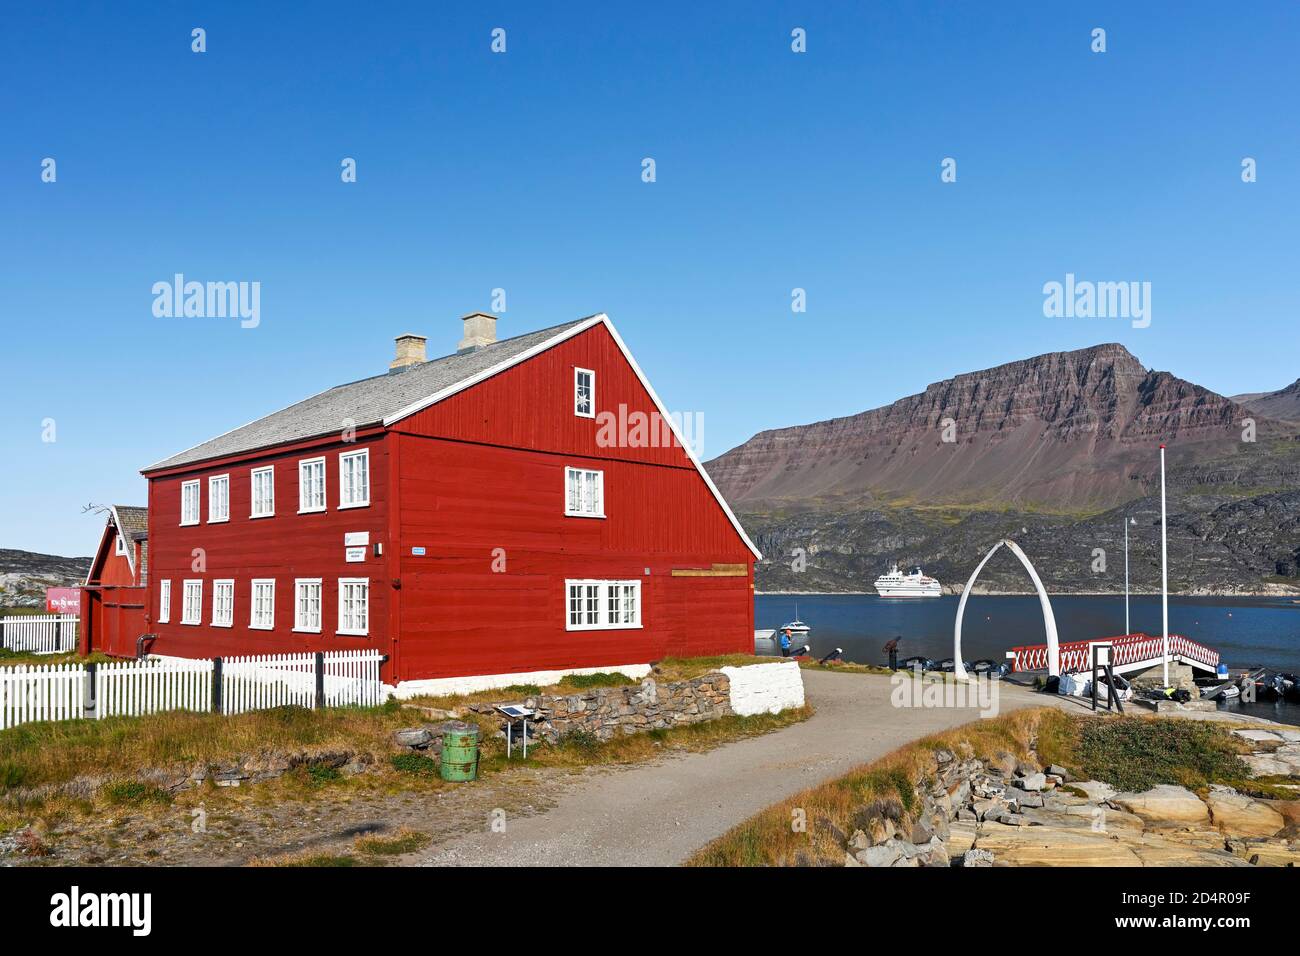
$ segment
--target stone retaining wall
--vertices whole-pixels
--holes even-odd
[[[616,736],[703,722],[731,715],[774,713],[804,704],[803,686],[798,664],[792,661],[724,668],[689,680],[657,683],[652,676],[636,686],[600,687],[565,695],[539,695],[522,700],[523,705],[538,711],[540,719],[532,727],[537,736],[552,743],[573,732],[587,733],[604,742]],[[494,714],[497,704],[522,703],[519,699],[470,705],[469,709],[480,714]]]

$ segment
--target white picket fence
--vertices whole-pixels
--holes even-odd
[[[79,664],[60,665],[41,665],[0,668],[0,730],[29,722],[81,718],[86,670]]]
[[[147,659],[146,660],[103,663],[96,665],[94,672],[94,717],[101,719],[114,716],[139,716],[173,710],[208,712],[212,710],[212,675],[214,664],[213,660]]]
[[[140,716],[174,710],[212,713],[215,661],[210,659],[158,658],[96,664],[93,670],[78,664],[0,668],[0,729],[35,720],[58,720],[92,716],[98,719],[116,716]],[[221,713],[231,715],[289,705],[313,708],[317,705],[317,659],[315,653],[221,658]],[[379,672],[384,656],[373,649],[323,653],[321,678],[324,706],[377,706],[385,698]],[[93,712],[82,713],[89,698],[86,685],[93,672]]]
[[[224,659],[222,671],[222,711],[229,714],[292,704],[313,708],[316,696],[315,654],[307,653],[294,655],[257,656]],[[325,706],[377,706],[383,699],[379,670],[383,657],[378,651],[356,650],[323,654],[323,687]]]
[[[77,629],[80,621],[78,615],[47,614],[43,615],[16,615],[0,617],[0,647],[16,652],[48,654],[72,651],[77,647]]]

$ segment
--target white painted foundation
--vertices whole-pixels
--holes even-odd
[[[805,702],[801,671],[796,661],[783,661],[737,667],[724,667],[719,670],[730,679],[730,700],[733,712],[738,715],[745,716],[763,713],[777,713],[788,708],[802,707]]]
[[[434,696],[459,695],[523,684],[530,684],[542,687],[555,684],[567,675],[588,675],[598,673],[621,673],[634,680],[638,680],[648,675],[651,670],[649,663],[624,665],[484,675],[478,675],[404,681],[394,687],[385,684],[385,692],[400,699],[407,699],[418,696]]]

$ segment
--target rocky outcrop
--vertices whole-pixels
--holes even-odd
[[[859,828],[845,842],[844,865],[876,867],[953,866],[1206,866],[1293,865],[1300,860],[1300,843],[1294,821],[1300,817],[1300,801],[1260,800],[1223,786],[1212,786],[1204,799],[1182,786],[1162,785],[1141,792],[1119,793],[1102,781],[1073,781],[1065,768],[1054,766],[1042,770],[1034,759],[1021,760],[1004,751],[980,761],[965,744],[962,754],[938,749],[915,783],[920,801],[912,814],[904,813],[900,804],[877,800],[860,809],[855,821]],[[1260,746],[1287,745],[1281,738],[1254,742]]]
[[[1206,804],[1191,791],[1179,786],[1161,785],[1140,793],[1120,793],[1110,799],[1110,803],[1139,817],[1148,825],[1154,827],[1200,827],[1209,823],[1209,812]]]

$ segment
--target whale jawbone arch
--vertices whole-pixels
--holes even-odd
[[[1001,547],[1006,546],[1020,561],[1028,573],[1036,589],[1043,613],[1048,651],[1048,670],[1050,676],[1059,676],[1059,646],[1055,619],[1047,593],[1035,569],[1021,548],[1011,539],[1003,539],[993,546],[976,567],[966,585],[959,602],[954,629],[954,671],[957,679],[964,680],[968,678],[962,659],[961,631],[965,607],[971,590],[983,568],[989,560]]]

